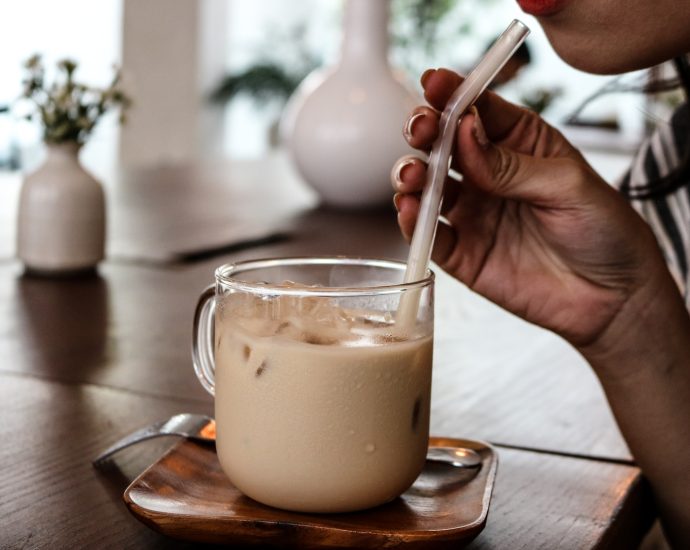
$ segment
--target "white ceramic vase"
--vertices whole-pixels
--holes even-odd
[[[76,143],[47,145],[47,159],[37,170],[26,177],[21,190],[19,206],[17,240],[17,255],[28,271],[49,274],[67,274],[93,269],[104,256],[105,228],[105,199],[101,184],[81,166],[78,157],[80,145]]]
[[[388,62],[388,34],[389,0],[347,0],[345,5],[344,32],[339,63],[330,70],[320,70],[308,76],[289,101],[281,125],[281,133],[299,173],[320,195],[323,202],[331,206],[356,208],[380,205],[391,201],[390,169],[397,158],[411,151],[402,137],[402,129],[406,116],[421,99],[393,74]]]

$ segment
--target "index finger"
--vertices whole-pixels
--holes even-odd
[[[524,114],[524,109],[510,103],[488,89],[480,96],[475,105],[480,113],[487,134],[491,140],[500,140],[508,134]],[[452,94],[465,79],[449,69],[441,68],[426,71],[422,77],[421,82],[425,92],[425,97],[431,106],[440,111],[444,109]]]

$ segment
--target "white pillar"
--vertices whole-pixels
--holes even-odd
[[[123,166],[137,166],[167,163],[186,163],[220,152],[222,148],[222,108],[209,103],[206,96],[225,71],[226,37],[226,0],[124,0],[122,55],[123,71],[133,102],[120,136],[120,158]]]

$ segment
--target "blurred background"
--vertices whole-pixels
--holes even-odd
[[[185,162],[211,157],[237,159],[260,158],[280,147],[277,126],[285,103],[297,84],[314,68],[336,62],[341,36],[342,0],[302,0],[287,3],[282,0],[101,0],[96,4],[87,0],[26,0],[4,4],[0,24],[0,171],[29,170],[42,159],[41,129],[24,119],[14,103],[22,92],[23,62],[36,52],[43,55],[47,68],[66,56],[79,62],[78,79],[101,86],[109,80],[113,64],[123,66],[124,84],[134,101],[126,126],[119,128],[114,118],[103,120],[82,153],[82,162],[98,175],[117,165],[126,167]],[[536,21],[522,13],[513,0],[392,0],[390,60],[418,90],[419,75],[425,68],[443,66],[466,72],[511,19],[518,16],[533,29],[528,41],[529,60],[499,91],[510,99],[540,111],[552,123],[562,128],[573,141],[591,152],[592,163],[602,162],[610,178],[622,171],[649,124],[664,114],[674,97],[650,98],[640,93],[610,93],[586,102],[602,88],[643,81],[645,75],[631,74],[612,84],[612,77],[588,75],[570,68],[555,55]]]

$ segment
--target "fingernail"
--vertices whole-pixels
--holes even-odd
[[[425,87],[426,81],[435,71],[436,73],[436,69],[428,69],[421,75],[420,82],[423,88]]]
[[[472,132],[480,148],[485,149],[489,147],[490,143],[486,133],[480,117],[478,111],[474,105],[470,109],[470,111],[474,116],[474,120],[472,130]]]
[[[404,136],[409,139],[412,138],[412,134],[414,125],[416,121],[425,116],[424,113],[416,113],[408,119],[403,130]]]
[[[393,197],[393,203],[395,207],[396,211],[399,211],[399,204],[402,196],[400,193],[396,193]]]
[[[398,164],[395,168],[392,175],[392,183],[394,188],[399,188],[402,181],[401,177],[403,169],[413,164],[414,161],[411,159],[407,159]]]

